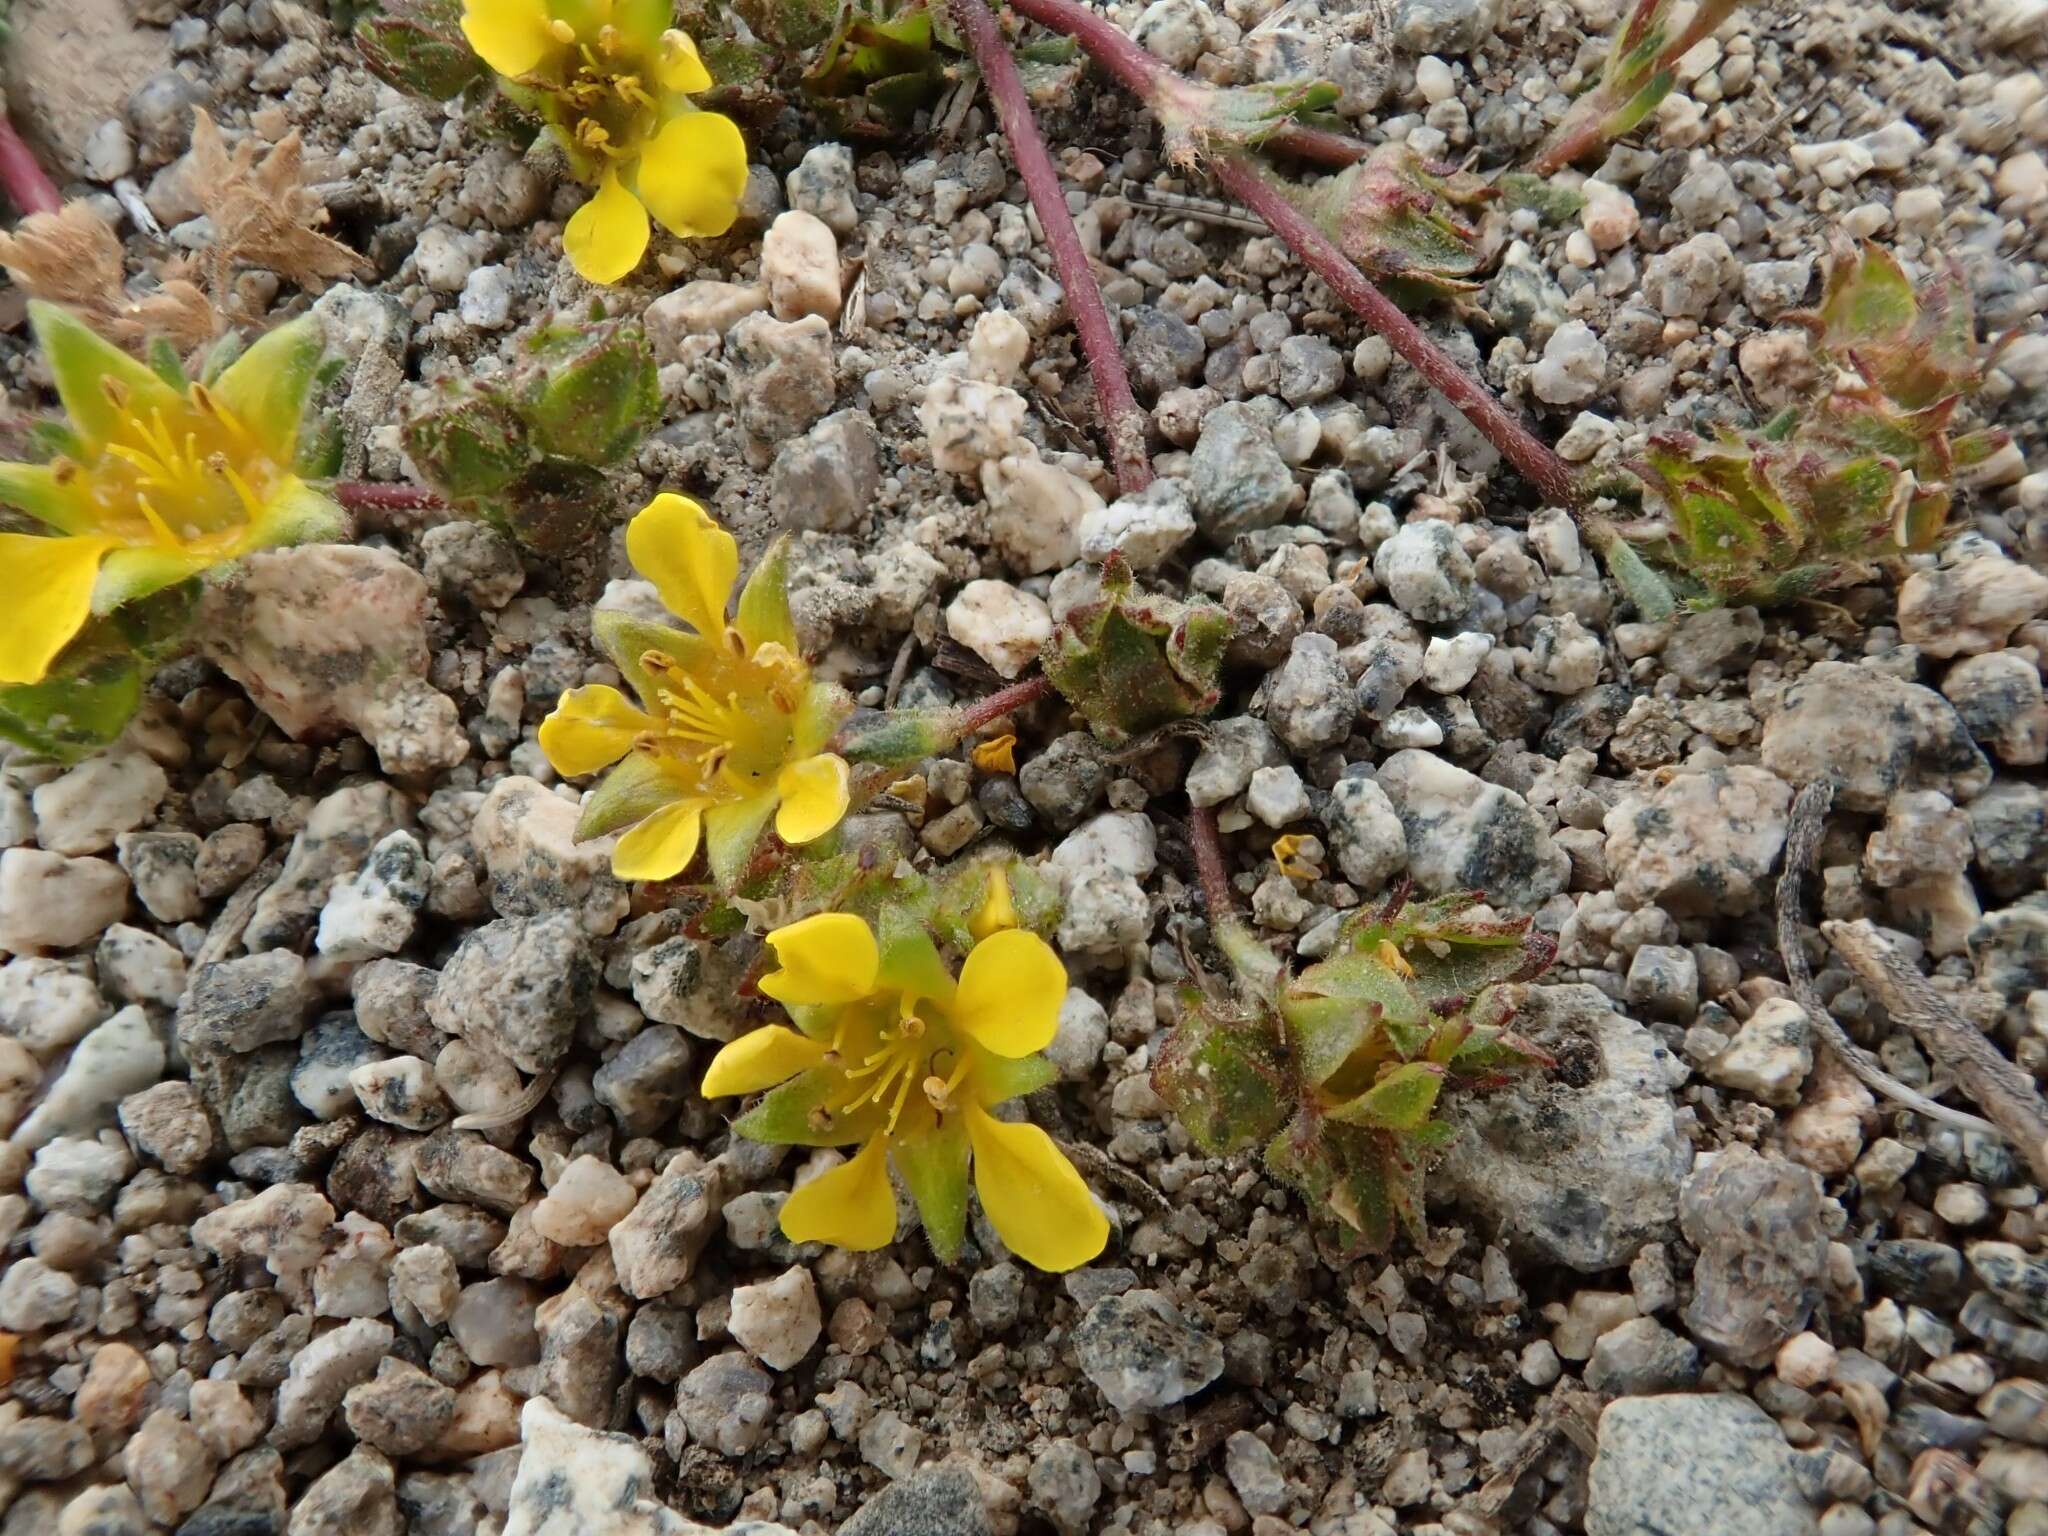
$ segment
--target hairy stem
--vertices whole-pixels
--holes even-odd
[[[1011,685],[963,707],[960,719],[960,735],[964,736],[999,717],[1027,707],[1052,692],[1052,684],[1048,678],[1040,674]]]
[[[41,167],[11,122],[4,114],[0,114],[0,186],[23,215],[59,212],[64,202],[55,185]]]
[[[1481,381],[1465,371],[1389,298],[1286,196],[1265,170],[1241,154],[1220,155],[1212,164],[1213,175],[1226,190],[1259,215],[1366,324],[1377,333],[1553,503],[1577,509],[1585,500],[1574,472],[1559,456],[1518,421]]]
[[[350,480],[335,482],[331,488],[335,499],[350,512],[378,511],[408,511],[441,509],[449,505],[439,495],[418,487],[385,483]]]
[[[1214,809],[1210,806],[1192,806],[1189,820],[1190,840],[1196,863],[1198,878],[1213,927],[1234,920],[1235,912],[1221,847],[1219,830]]]
[[[1263,169],[1241,153],[1218,154],[1209,167],[1222,186],[1257,214],[1375,331],[1551,501],[1578,510],[1585,500],[1570,466],[1518,421],[1482,382],[1466,372],[1368,279],[1347,256],[1298,209]],[[1163,122],[1200,125],[1205,88],[1180,78],[1106,19],[1074,0],[1009,0],[1015,11],[1076,39],[1102,65],[1139,96]],[[1279,148],[1298,147],[1284,131],[1266,142]]]
[[[966,37],[1047,240],[1089,368],[1104,421],[1112,465],[1121,493],[1128,495],[1144,489],[1154,478],[1145,447],[1146,416],[1137,405],[1121,355],[1119,334],[1108,313],[1067,204],[1058,174],[1038,129],[1020,74],[994,18],[982,0],[949,0],[952,15]]]

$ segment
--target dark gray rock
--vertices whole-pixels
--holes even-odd
[[[1846,811],[1880,812],[1891,795],[1903,789],[1938,789],[1960,804],[1988,787],[1992,770],[1952,705],[1935,691],[1867,667],[1822,661],[1786,689],[1778,709],[1766,723],[1761,744],[1762,765],[1797,786],[1831,775],[1838,781],[1837,804]]]
[[[500,918],[467,935],[444,969],[427,1009],[436,1027],[496,1049],[528,1074],[548,1070],[559,1060],[592,1012],[598,967],[590,939],[573,912],[557,911],[534,917]]]
[[[839,1536],[992,1536],[993,1528],[977,1476],[963,1460],[953,1459],[919,1471],[880,1492],[840,1527]]]
[[[298,1038],[313,997],[303,959],[289,951],[273,950],[259,954],[211,963],[199,969],[177,1014],[178,1042],[189,1052],[248,1052],[269,1044]]]

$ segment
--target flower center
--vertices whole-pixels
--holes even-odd
[[[939,1118],[955,1107],[953,1097],[972,1069],[971,1056],[959,1048],[949,1024],[928,1000],[901,994],[893,1019],[886,1010],[846,1010],[836,1027],[831,1052],[841,1063],[846,1096],[827,1105],[832,1115],[848,1114],[870,1105],[885,1108],[884,1134],[895,1135],[907,1107],[920,1104],[912,1090],[920,1091],[923,1105]]]
[[[568,137],[584,152],[618,161],[632,158],[658,125],[658,107],[651,78],[627,52],[625,40],[617,28],[608,24],[600,29],[596,46],[584,44],[579,47],[579,61],[566,84],[559,89]],[[568,25],[557,20],[557,29]]]
[[[794,720],[808,673],[801,660],[776,644],[764,644],[749,655],[738,632],[727,629],[721,651],[687,664],[659,650],[644,652],[640,662],[655,682],[654,700],[659,709],[655,739],[646,745],[690,764],[705,791],[721,788],[742,796],[758,793],[789,756]]]
[[[55,465],[59,482],[72,486],[95,506],[97,525],[135,545],[154,544],[175,549],[237,533],[260,515],[264,500],[282,473],[260,449],[247,427],[201,385],[192,385],[187,403],[124,416],[116,437],[105,444],[103,458],[89,469],[65,460]]]

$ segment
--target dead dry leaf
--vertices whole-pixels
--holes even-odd
[[[217,297],[237,268],[266,268],[316,294],[332,279],[369,274],[371,269],[362,256],[313,227],[327,216],[322,201],[301,183],[302,144],[296,129],[262,155],[257,140],[246,137],[230,154],[218,128],[204,110],[195,110],[191,152],[190,184],[213,226],[213,238],[206,255]]]
[[[0,261],[15,284],[34,297],[75,309],[108,339],[137,352],[148,339],[162,336],[183,352],[202,346],[218,334],[224,324],[203,291],[187,277],[183,262],[168,267],[158,288],[134,297],[126,289],[123,248],[116,234],[87,203],[78,199],[54,213],[36,214],[22,221],[12,233],[0,233]]]

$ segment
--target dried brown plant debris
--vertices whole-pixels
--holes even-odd
[[[331,279],[370,274],[369,265],[359,254],[313,227],[327,216],[321,200],[302,184],[302,144],[296,129],[265,153],[253,138],[245,138],[230,154],[217,126],[202,109],[194,115],[189,182],[213,226],[213,239],[203,256],[217,297],[236,270],[251,267],[267,268],[313,294],[322,291]]]
[[[186,277],[183,261],[169,265],[158,288],[135,297],[126,290],[123,247],[112,229],[83,201],[72,201],[57,212],[32,215],[10,233],[0,233],[0,261],[15,284],[34,297],[72,307],[115,343],[135,349],[151,337],[164,337],[182,352],[204,345],[220,332],[223,322],[204,292]]]

